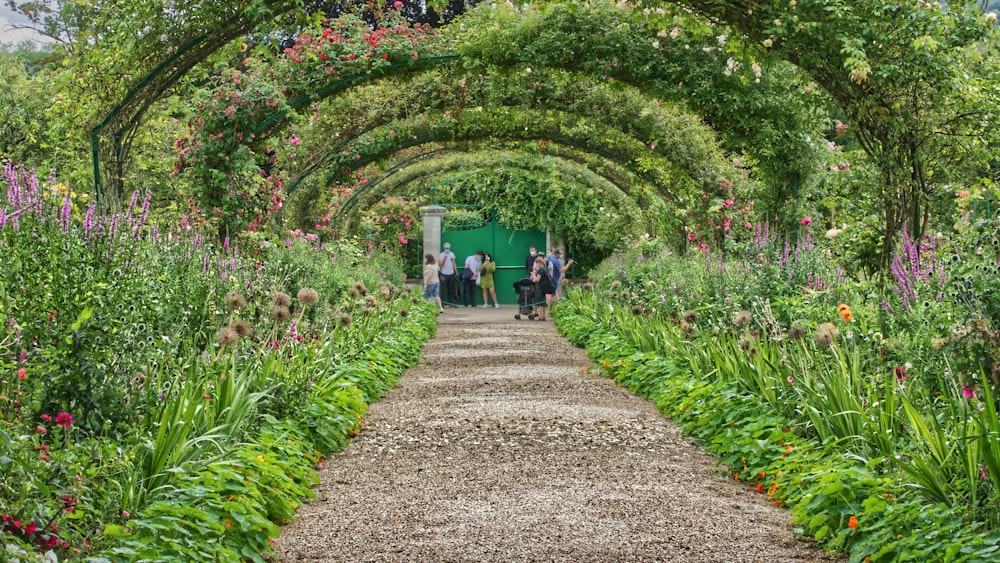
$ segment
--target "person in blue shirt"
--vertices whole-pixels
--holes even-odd
[[[465,261],[465,265],[462,276],[463,286],[463,303],[465,307],[476,307],[475,290],[478,284],[476,282],[479,278],[479,271],[482,264],[484,253],[482,250],[478,250],[475,254],[468,256]]]
[[[546,301],[550,304],[559,297],[559,286],[562,276],[574,262],[573,259],[569,259],[564,265],[561,260],[563,254],[561,249],[556,248],[548,259],[548,263],[551,267],[552,271],[552,280],[555,287],[553,295],[546,295]]]

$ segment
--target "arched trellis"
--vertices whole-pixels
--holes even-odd
[[[791,51],[790,56],[801,66],[811,71],[818,81],[847,105],[868,95],[869,86],[843,72],[845,63],[842,57],[829,65],[818,57],[810,57],[805,47],[812,41],[823,43],[819,28],[807,28],[808,32],[802,33],[773,27],[791,9],[784,5],[763,6],[755,5],[752,11],[747,3],[735,1],[693,0],[684,2],[665,2],[692,8],[712,18],[716,18],[731,24],[754,40],[769,39],[768,33],[780,35],[773,43],[776,53],[787,43]],[[656,64],[657,56],[649,57],[648,40],[625,43],[606,41],[604,47],[627,44],[643,59],[642,65],[621,64],[609,66],[606,61],[619,59],[625,52],[620,50],[615,52],[592,51],[593,42],[584,41],[584,37],[570,33],[557,48],[547,49],[544,55],[547,64],[554,66],[578,66],[592,60],[605,61],[605,65],[593,70],[637,85],[647,81],[650,76],[661,81],[660,87],[673,87],[678,83],[670,69]],[[198,54],[172,65],[166,58],[157,68],[168,66],[178,71],[152,80],[148,76],[128,90],[130,96],[141,90],[142,95],[130,99],[156,100],[182,73],[215,50],[207,47]],[[586,27],[591,35],[603,35],[627,26],[613,18],[622,19],[611,11],[597,13],[588,5],[589,12],[581,11],[572,17],[578,18],[589,17],[604,18],[603,25]],[[854,33],[843,34],[829,33],[827,41],[848,41],[854,34],[863,35],[862,27],[849,28],[855,17],[849,9],[835,17],[834,23]],[[510,43],[505,53],[519,53],[525,64],[540,64],[537,52],[516,47],[527,36],[523,35],[518,40]],[[131,100],[124,100],[115,111],[125,117],[115,118],[115,122],[137,124],[147,104],[140,111],[131,113],[123,108]],[[245,26],[254,20],[249,13],[241,16],[235,23]],[[641,29],[626,39],[645,39]],[[284,11],[281,4],[267,5],[276,12]],[[841,57],[855,56],[842,49],[837,49]],[[220,45],[227,34],[217,33]],[[123,151],[114,151],[119,159],[124,158]],[[578,26],[570,31],[581,32],[584,28]],[[577,48],[589,49],[586,53],[577,52]],[[500,42],[506,43],[510,36],[505,36]],[[858,44],[863,46],[871,42],[862,41]],[[476,51],[474,47],[464,52]],[[569,60],[560,61],[561,56]]]
[[[402,172],[372,178],[362,189],[352,194],[350,203],[335,202],[331,214],[340,205],[341,212],[334,231],[343,235],[354,233],[361,214],[346,211],[372,208],[384,198],[397,196],[418,197],[425,204],[433,196],[435,203],[477,201],[499,211],[500,224],[513,229],[543,229],[570,240],[589,241],[588,245],[609,250],[645,232],[662,232],[653,225],[663,225],[657,217],[672,216],[661,201],[643,209],[627,194],[606,179],[574,162],[551,156],[525,159],[523,152],[482,148],[467,153],[451,152],[415,155],[415,160],[407,159]],[[592,219],[585,225],[564,220],[579,212]],[[683,233],[683,225],[678,223],[670,232]],[[568,215],[564,214],[566,204],[575,211]],[[442,201],[440,188],[449,185]]]
[[[121,99],[90,131],[95,196],[101,198],[102,176],[100,163],[102,159],[110,166],[112,173],[108,179],[110,190],[118,200],[124,195],[123,172],[134,136],[149,108],[168,92],[184,75],[232,40],[249,32],[265,19],[270,12],[283,13],[294,8],[298,2],[286,0],[263,1],[264,10],[245,8],[234,14],[224,15],[225,19],[216,24],[209,25],[203,30],[195,33],[174,50],[163,50],[162,43],[155,46],[155,52],[166,53],[161,61],[152,61],[150,70],[125,92]],[[112,146],[101,148],[100,135],[110,136]]]
[[[341,79],[330,83],[318,92],[299,98],[303,102],[319,99],[328,94],[344,90],[353,82],[359,82],[363,75],[357,74],[346,79]],[[287,109],[278,114],[267,118],[255,128],[253,132],[265,132],[270,124],[282,122],[281,116],[286,115]],[[650,149],[659,146],[661,151],[664,147],[669,148],[681,146],[683,143],[665,142],[658,143],[650,143]],[[410,65],[400,65],[401,71],[408,73],[420,73],[419,69],[401,68]],[[563,96],[562,101],[568,101],[577,100],[579,96]],[[472,67],[478,70],[483,70],[483,66],[473,60]],[[544,70],[535,68],[535,76],[539,76]],[[611,112],[603,112],[607,115],[611,115]],[[255,133],[251,132],[249,136],[253,137]],[[641,96],[641,91],[638,92],[637,96]],[[527,72],[532,71],[528,67]],[[675,93],[673,97],[678,97]]]
[[[352,123],[353,132],[324,128],[317,136],[324,139],[346,135],[346,139],[326,151],[326,156],[317,158],[303,170],[294,174],[288,189],[292,193],[303,178],[329,166],[343,147],[363,137],[379,125],[408,114],[447,111],[460,115],[471,107],[519,105],[544,106],[550,97],[554,97],[559,111],[592,121],[595,128],[616,129],[636,138],[653,152],[674,161],[684,161],[689,176],[710,174],[707,164],[719,150],[714,144],[714,135],[701,126],[697,118],[673,107],[646,101],[638,91],[627,87],[594,80],[588,76],[567,75],[563,72],[541,70],[507,79],[511,84],[492,87],[488,95],[478,96],[471,92],[461,106],[456,106],[449,96],[458,84],[492,80],[489,71],[475,73],[460,72],[447,76],[435,72],[431,76],[435,80],[424,80],[422,87],[416,87],[412,80],[396,85],[393,90],[400,93],[399,103],[384,109],[383,113],[371,116],[366,105],[355,109],[338,108],[339,121]],[[592,151],[623,164],[630,161],[622,156],[592,144]],[[338,98],[326,103],[340,106],[345,100]],[[355,124],[360,121],[368,126],[358,131]],[[357,96],[364,103],[366,90]],[[353,117],[351,113],[363,115],[365,120]],[[694,166],[701,166],[697,173],[689,170]],[[261,123],[268,123],[273,117],[267,117]]]
[[[575,162],[548,155],[526,161],[521,152],[478,148],[470,152],[446,153],[448,149],[432,151],[408,157],[374,178],[345,201],[334,216],[335,222],[346,217],[352,209],[369,201],[381,198],[405,185],[418,181],[459,174],[466,176],[477,171],[501,168],[520,170],[544,180],[545,174],[554,172],[563,175],[568,183],[585,185],[607,195],[606,202],[618,209],[631,209],[624,212],[638,218],[642,206],[638,204],[629,190],[630,186],[616,184],[605,177]],[[475,155],[475,163],[471,165],[466,161],[469,154]],[[416,173],[396,173],[421,167]]]
[[[643,163],[643,170],[653,185],[657,186],[662,196],[669,198],[677,197],[677,191],[683,192],[700,187],[707,188],[731,177],[721,176],[728,171],[724,168],[713,170],[679,170],[675,164],[648,150],[643,142],[624,135],[616,138],[611,131],[595,131],[588,122],[553,111],[538,111],[525,108],[493,108],[465,113],[460,118],[446,120],[429,125],[419,121],[389,123],[362,138],[353,140],[330,157],[327,166],[328,174],[324,183],[329,184],[344,178],[344,174],[367,164],[380,161],[403,149],[430,143],[477,140],[481,141],[499,138],[562,143],[590,152],[609,150],[618,154],[621,162],[635,161]]]

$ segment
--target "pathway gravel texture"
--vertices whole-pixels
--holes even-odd
[[[582,562],[624,561],[790,562],[837,560],[816,547],[796,539],[789,527],[790,515],[747,486],[724,478],[712,457],[700,450],[646,400],[587,370],[587,356],[558,335],[551,322],[515,320],[512,306],[498,309],[448,309],[439,317],[439,332],[425,347],[421,362],[406,373],[397,386],[369,410],[362,433],[346,448],[330,458],[321,472],[315,499],[309,501],[275,541],[276,559],[281,562],[472,561],[551,561]]]

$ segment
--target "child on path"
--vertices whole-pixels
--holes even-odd
[[[423,270],[423,283],[424,287],[423,296],[424,300],[432,300],[438,307],[440,313],[444,312],[440,296],[439,266],[437,260],[432,253],[425,254],[425,264]]]

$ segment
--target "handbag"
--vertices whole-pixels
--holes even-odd
[[[471,279],[474,275],[471,269],[467,267],[465,267],[462,274],[462,279],[465,280]]]
[[[481,284],[481,276],[477,276],[475,282],[477,286],[480,286]]]

